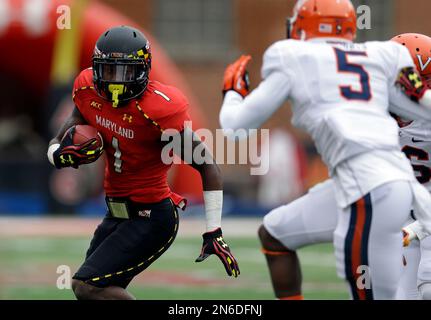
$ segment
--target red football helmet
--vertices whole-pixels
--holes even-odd
[[[287,20],[287,38],[302,40],[307,40],[313,38],[322,37],[341,38],[353,41],[355,39],[357,30],[356,21],[356,11],[350,0],[298,0],[293,10],[293,16]]]
[[[407,47],[413,60],[416,65],[416,67],[424,81],[427,82],[428,86],[431,86],[431,38],[427,36],[422,34],[412,33],[405,33],[394,37],[391,40],[399,43]]]

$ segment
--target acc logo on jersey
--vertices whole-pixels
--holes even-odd
[[[102,104],[95,101],[92,101],[90,104],[90,106],[99,110],[103,109],[102,108]]]
[[[130,123],[132,122],[133,116],[132,116],[128,114],[124,114],[123,117],[123,121],[128,121]]]
[[[424,64],[422,60],[422,56],[418,54],[417,56],[421,69],[422,72],[427,68],[431,61],[431,59],[429,56],[428,59],[425,64]]]

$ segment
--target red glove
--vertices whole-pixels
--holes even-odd
[[[246,69],[247,65],[251,59],[251,56],[247,55],[243,55],[232,64],[227,67],[224,74],[223,87],[223,95],[228,91],[233,90],[240,94],[240,95],[244,97],[248,95],[250,86],[249,81],[249,77],[248,73]]]
[[[396,82],[410,99],[417,102],[422,98],[428,88],[428,87],[425,81],[422,81],[421,77],[418,73],[415,68],[410,67],[402,69],[399,75],[397,82]]]
[[[75,131],[75,125],[66,132],[60,144],[60,147],[54,152],[53,157],[55,165],[58,169],[65,167],[72,167],[76,169],[81,165],[91,163],[95,161],[102,155],[103,151],[103,147],[97,147],[97,139],[92,139],[82,144],[78,145],[73,144],[73,135]]]
[[[240,273],[239,267],[237,262],[229,248],[228,244],[224,241],[221,228],[217,228],[216,230],[209,232],[203,233],[203,243],[201,253],[195,262],[202,262],[211,255],[215,254],[220,260],[223,264],[228,275],[231,276],[238,277]]]

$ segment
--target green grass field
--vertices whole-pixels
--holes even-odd
[[[222,265],[214,255],[200,264],[193,262],[200,250],[201,239],[180,236],[166,253],[133,281],[129,289],[139,299],[274,299],[265,260],[259,249],[258,241],[255,237],[228,238],[229,242],[239,262],[241,275],[238,279],[228,278]],[[37,236],[39,237],[12,237],[2,238],[0,242],[0,299],[75,299],[70,289],[59,290],[56,286],[58,274],[56,272],[59,265],[69,265],[73,273],[81,263],[89,242],[89,237],[70,237],[66,238]],[[304,287],[304,295],[306,299],[348,299],[347,289],[343,282],[336,277],[335,264],[331,245],[316,245],[299,251],[303,269]]]

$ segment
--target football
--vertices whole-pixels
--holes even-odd
[[[67,136],[72,139],[72,143],[76,146],[79,146],[89,141],[89,140],[96,139],[96,143],[90,148],[94,150],[98,148],[103,147],[103,141],[102,137],[98,131],[94,127],[87,125],[75,125],[67,130],[64,135],[63,140]]]
[[[103,146],[103,143],[101,135],[98,132],[94,127],[87,125],[75,125],[75,130],[73,134],[72,140],[74,145],[80,145],[92,139],[97,139],[97,144],[93,147],[96,148]]]

